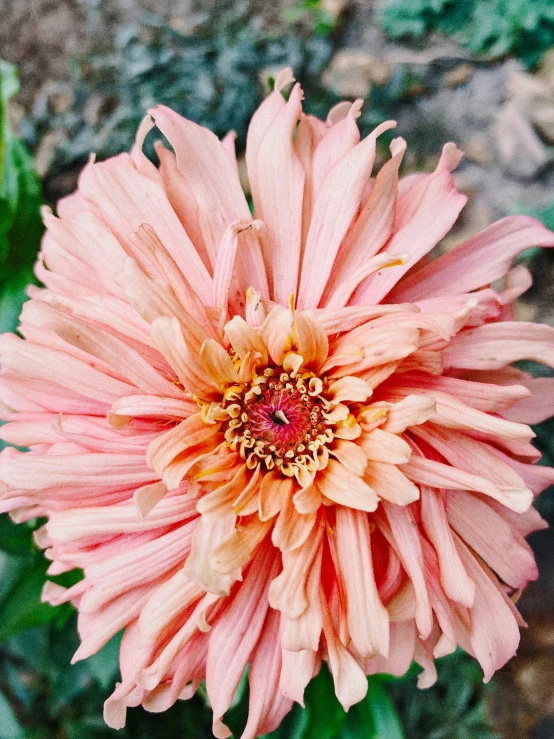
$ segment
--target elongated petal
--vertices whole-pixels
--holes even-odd
[[[483,669],[485,682],[489,681],[493,673],[502,666],[515,654],[520,638],[517,622],[513,614],[499,592],[474,557],[461,542],[456,542],[463,563],[469,575],[476,584],[476,595],[474,604],[471,610],[471,625],[469,635],[472,648]]]
[[[419,499],[420,495],[419,488],[412,482],[400,471],[396,465],[380,462],[370,462],[367,467],[364,475],[364,479],[375,491],[380,498],[402,506],[414,502]]]
[[[336,273],[331,276],[333,286],[338,286],[348,279],[358,269],[360,264],[368,262],[385,244],[391,235],[394,219],[396,200],[396,190],[398,182],[398,172],[407,143],[402,139],[394,139],[391,146],[392,159],[384,164],[377,175],[370,196],[357,219],[353,230],[347,237],[340,250],[336,265]]]
[[[412,456],[411,461],[401,467],[408,478],[419,484],[437,488],[448,488],[462,490],[470,490],[483,493],[502,503],[513,510],[525,512],[531,504],[533,497],[531,491],[524,489],[507,489],[495,485],[483,477],[463,471],[454,467],[421,457]]]
[[[402,464],[409,461],[411,454],[411,447],[399,436],[382,430],[378,428],[370,432],[363,434],[358,442],[369,460],[380,462],[385,462],[391,464]]]
[[[376,586],[373,569],[369,523],[367,514],[338,505],[336,513],[336,534],[341,576],[345,586],[347,601],[347,617],[350,636],[357,653],[364,658],[380,654],[387,657],[389,646],[388,614],[381,601]]]
[[[250,692],[248,721],[241,739],[253,739],[262,734],[270,733],[278,727],[284,717],[292,707],[292,699],[282,695],[279,689],[279,684],[282,665],[282,650],[280,640],[279,613],[270,609],[267,616],[266,621],[252,660],[249,675]]]
[[[538,573],[532,550],[522,537],[513,531],[509,525],[485,502],[474,496],[460,491],[453,494],[448,506],[448,520],[461,537],[498,575],[502,580],[516,589],[525,587],[529,581],[538,578]],[[489,531],[494,531],[494,538],[489,535]]]
[[[465,332],[456,337],[446,349],[444,353],[445,367],[451,367],[485,370],[501,368],[513,362],[524,359],[528,359],[554,366],[554,327],[521,322],[517,324],[505,323],[487,324]]]
[[[260,636],[268,609],[267,590],[269,583],[276,573],[278,564],[277,558],[265,548],[259,552],[239,590],[233,599],[229,607],[218,620],[211,633],[208,650],[206,670],[206,685],[214,715],[214,725],[218,723],[230,705],[239,681]]]
[[[444,170],[437,173],[429,183],[413,216],[394,235],[387,244],[387,251],[392,254],[407,254],[411,258],[404,265],[375,274],[368,278],[364,286],[354,297],[353,304],[375,304],[384,298],[410,267],[429,252],[446,234],[451,228],[466,202],[467,198],[456,190],[449,172]],[[440,202],[440,209],[436,209]]]
[[[290,295],[296,293],[300,258],[302,222],[302,203],[305,174],[293,143],[293,132],[301,113],[301,102],[303,95],[300,87],[295,85],[287,102],[269,124],[259,144],[255,163],[252,168],[256,172],[255,179],[257,191],[255,202],[255,211],[268,227],[268,242],[264,252],[264,259],[270,280],[270,288],[276,302],[286,305]]]
[[[420,635],[424,639],[428,637],[432,628],[432,614],[427,587],[425,580],[423,568],[423,555],[417,529],[411,510],[407,507],[398,506],[385,501],[382,505],[401,561],[410,578],[414,588],[416,609],[415,618]],[[380,526],[386,531],[381,521]]]
[[[195,286],[199,296],[208,301],[211,285],[211,281],[207,271],[186,233],[166,198],[160,185],[149,178],[139,174],[127,154],[97,164],[89,164],[80,176],[79,185],[82,194],[97,206],[117,237],[124,243],[129,235],[134,232],[144,223],[149,223],[159,236],[181,270]],[[143,207],[148,202],[148,208]]]
[[[394,300],[412,301],[437,295],[468,292],[487,285],[505,275],[508,271],[514,258],[522,251],[533,246],[554,246],[554,234],[549,231],[536,220],[526,216],[510,216],[497,222],[423,268],[409,278],[401,282],[393,292]]]
[[[429,539],[432,543],[437,553],[440,569],[441,581],[447,595],[455,601],[467,607],[472,607],[475,595],[475,586],[464,567],[457,551],[452,533],[446,515],[447,500],[440,492],[422,486],[421,499],[421,508],[422,522]]]
[[[329,342],[326,333],[318,320],[310,312],[304,311],[295,312],[293,327],[293,340],[296,345],[297,350],[304,360],[303,366],[316,372],[321,368],[327,358],[329,349]]]
[[[339,160],[328,174],[315,202],[311,224],[305,248],[298,298],[298,308],[316,308],[323,294],[325,286],[342,241],[358,209],[363,190],[371,173],[375,156],[376,139],[384,131],[395,126],[394,122],[390,121],[382,124],[360,144]]]

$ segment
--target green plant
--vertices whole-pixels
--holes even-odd
[[[522,60],[529,68],[537,64],[542,55],[554,42],[554,6],[550,0],[393,0],[385,8],[381,16],[381,22],[387,34],[394,38],[420,39],[432,31],[454,36],[472,53],[494,59],[511,54]]]
[[[217,2],[217,7],[192,30],[184,32],[171,26],[154,16],[144,16],[141,25],[122,27],[114,40],[113,49],[108,52],[104,50],[75,59],[72,70],[72,102],[69,109],[59,113],[47,99],[36,104],[33,121],[26,120],[27,141],[34,147],[45,132],[55,130],[60,134],[52,174],[66,171],[74,165],[81,166],[93,150],[100,159],[130,149],[138,126],[147,109],[158,104],[171,105],[177,112],[223,136],[230,130],[237,132],[239,148],[244,147],[248,122],[264,95],[262,80],[266,71],[291,65],[300,80],[318,80],[332,53],[329,19],[326,34],[314,34],[312,25],[302,22],[301,18],[291,19],[288,26],[262,27],[252,15],[251,2]],[[317,113],[324,116],[335,100],[318,87]],[[314,5],[310,0],[302,9],[312,19]],[[284,32],[284,28],[294,28],[294,32]],[[317,13],[316,24],[323,22]]]
[[[497,739],[497,735],[491,730],[485,709],[484,698],[486,691],[493,688],[483,685],[481,671],[476,661],[460,651],[439,660],[438,665],[438,679],[436,684],[422,693],[417,689],[414,678],[406,677],[390,683],[391,694],[403,719],[407,735],[412,739]]]
[[[43,228],[38,209],[42,200],[40,183],[34,171],[31,157],[24,145],[16,137],[9,123],[7,112],[7,101],[18,91],[18,82],[15,67],[0,59],[0,332],[10,330],[15,327],[24,297],[24,287],[33,280],[32,265],[37,253]]]

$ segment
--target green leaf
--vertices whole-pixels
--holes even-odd
[[[40,214],[42,199],[40,182],[35,172],[30,154],[11,129],[6,115],[6,105],[9,99],[18,89],[16,70],[13,66],[0,60],[0,332],[14,330],[25,297],[24,288],[27,283],[33,280],[32,265],[36,257],[43,229]]]
[[[433,32],[451,35],[460,41],[470,52],[494,59],[511,53],[530,67],[536,66],[542,55],[554,44],[554,7],[550,0],[392,0],[382,10],[380,21],[388,35],[395,38],[419,39]]]
[[[317,739],[336,739],[340,734],[346,715],[342,707],[336,698],[333,680],[326,665],[324,663],[318,676],[313,679],[308,686],[305,693],[305,710],[296,704],[279,729],[267,735],[267,739],[311,739],[317,737]]]
[[[326,665],[323,665],[319,675],[311,681],[306,690],[305,697],[305,722],[299,733],[291,735],[291,739],[310,739],[314,737],[321,739],[336,739],[344,722],[346,715],[336,696],[332,677]]]
[[[87,663],[92,673],[103,690],[111,686],[119,671],[119,650],[122,634],[122,632],[109,641],[100,651],[88,658]]]
[[[33,552],[35,546],[32,537],[32,528],[27,524],[16,524],[6,515],[0,515],[0,551],[20,554],[27,554]],[[0,583],[0,592],[2,592],[2,583]]]
[[[27,566],[22,567],[14,584],[6,594],[2,603],[2,617],[0,621],[0,643],[7,641],[9,638],[26,629],[51,622],[58,617],[57,609],[47,604],[40,602],[40,595],[44,584],[46,565],[41,559]]]
[[[20,739],[24,736],[22,727],[20,725],[5,695],[0,691],[0,736],[4,739]]]
[[[340,739],[357,739],[362,736],[366,739],[404,739],[404,734],[399,717],[386,687],[387,681],[380,676],[369,676],[368,681],[368,693],[363,701],[353,706],[348,713]]]
[[[17,271],[2,284],[0,290],[0,333],[12,331],[16,328],[21,310],[22,306],[26,299],[25,289],[28,284],[33,281],[33,275],[30,269],[26,268],[17,273]]]
[[[379,739],[404,739],[404,733],[398,715],[391,698],[382,679],[378,676],[373,676],[368,679],[368,693],[364,701],[360,704],[360,710],[369,714],[375,727],[376,735]]]

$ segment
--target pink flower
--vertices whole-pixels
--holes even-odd
[[[43,597],[53,605],[69,600],[78,608],[81,645],[73,660],[89,657],[122,628],[121,680],[104,708],[109,726],[122,727],[128,705],[161,712],[206,680],[217,738],[230,735],[222,721],[246,665],[250,663],[250,714],[244,738],[273,731],[326,659],[345,710],[364,697],[370,673],[404,674],[413,659],[425,668],[418,681],[423,688],[435,680],[434,659],[460,646],[480,661],[486,680],[516,652],[522,621],[510,597],[538,574],[524,535],[545,525],[531,505],[533,496],[554,480],[554,470],[539,466],[529,427],[553,411],[553,380],[535,379],[509,365],[524,358],[554,365],[554,327],[513,322],[512,302],[530,285],[525,267],[510,268],[515,255],[530,246],[554,246],[554,235],[527,216],[503,219],[436,260],[417,265],[450,230],[466,200],[455,188],[451,174],[462,154],[448,143],[434,173],[397,177],[406,142],[394,139],[390,159],[372,179],[377,136],[395,125],[387,121],[361,142],[356,122],[361,102],[338,105],[325,123],[302,113],[300,87],[295,85],[286,103],[280,90],[294,79],[286,69],[251,121],[246,158],[255,212],[252,217],[239,184],[232,136],[223,140],[162,106],[149,113],[176,153],[158,145],[159,169],[142,155],[141,144],[152,123],[144,122],[132,152],[84,168],[77,192],[60,202],[57,217],[45,209],[46,234],[36,271],[45,288],[32,287],[21,317],[20,337],[8,334],[0,338],[2,438],[30,452],[8,448],[1,454],[2,507],[18,522],[45,515],[49,520],[35,535],[51,561],[50,575],[81,567],[85,578],[68,590],[48,582]]]

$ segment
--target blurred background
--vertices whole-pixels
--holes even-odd
[[[38,208],[72,191],[91,150],[101,159],[128,148],[146,108],[162,102],[221,135],[234,128],[239,152],[243,151],[248,120],[269,88],[275,71],[290,64],[306,92],[306,110],[324,117],[329,107],[341,99],[366,98],[359,124],[364,134],[387,117],[398,120],[396,134],[409,140],[404,172],[433,169],[444,142],[454,140],[466,154],[455,175],[456,185],[471,197],[454,231],[440,247],[446,249],[499,218],[514,213],[532,214],[554,230],[554,2],[548,0],[159,0],[4,0],[0,2],[0,313],[0,330],[14,330],[42,232]],[[336,700],[327,672],[309,686],[305,711],[297,707],[274,736],[283,739],[491,739],[554,739],[554,535],[548,531],[531,536],[541,574],[518,603],[530,628],[524,632],[518,656],[485,687],[478,666],[460,653],[440,660],[438,685],[421,693],[415,687],[415,670],[403,679],[371,678],[368,699],[345,715]],[[69,661],[78,644],[74,614],[68,605],[55,609],[38,601],[47,565],[32,539],[33,525],[14,526],[6,516],[0,517],[0,739],[58,739],[210,737],[210,713],[201,694],[159,716],[132,709],[126,729],[116,733],[102,724],[102,704],[117,676],[117,638],[94,657],[70,667]],[[517,305],[519,318],[554,324],[554,255],[530,249],[520,257],[535,276],[534,286]],[[536,426],[537,442],[547,463],[554,464],[554,423]],[[245,720],[245,695],[239,691],[227,722],[238,733]],[[554,494],[547,491],[536,505],[554,523]],[[386,135],[380,156],[387,155]]]

